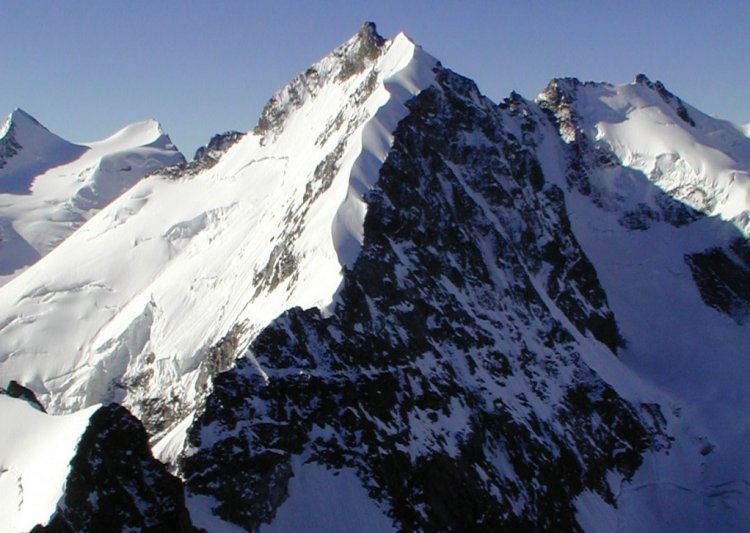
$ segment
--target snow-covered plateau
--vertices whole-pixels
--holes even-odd
[[[556,78],[532,101],[515,94],[496,104],[401,33],[387,41],[369,24],[272,96],[253,131],[218,134],[187,163],[155,121],[137,123],[100,142],[72,145],[17,109],[0,129],[0,352],[0,419],[0,532],[140,529],[228,531],[440,531],[453,530],[738,531],[750,525],[750,391],[750,242],[750,141],[744,128],[707,116],[642,74],[624,86]]]

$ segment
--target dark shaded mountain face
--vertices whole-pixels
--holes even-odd
[[[622,341],[596,274],[570,230],[560,188],[547,183],[535,155],[535,140],[554,130],[536,107],[517,97],[500,108],[483,98],[471,81],[440,68],[435,86],[408,102],[409,116],[398,125],[392,149],[369,196],[363,250],[345,280],[332,316],[323,317],[318,310],[291,309],[261,333],[251,347],[255,362],[247,358],[216,378],[204,412],[190,431],[189,446],[197,451],[184,459],[182,466],[189,492],[214,497],[218,516],[251,530],[271,520],[286,496],[294,454],[333,469],[354,468],[371,496],[382,503],[397,526],[403,530],[522,529],[577,529],[572,501],[586,487],[611,502],[613,497],[604,477],[609,469],[629,477],[641,463],[641,453],[661,439],[658,407],[627,404],[583,362],[580,352],[599,340],[615,352]]]

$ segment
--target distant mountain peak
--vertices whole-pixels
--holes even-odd
[[[20,108],[16,108],[8,115],[0,128],[0,142],[2,142],[11,136],[15,138],[17,143],[19,134],[23,137],[31,135],[37,137],[40,135],[61,141],[68,142],[53,133],[46,127],[29,113]]]
[[[19,108],[15,108],[6,118],[0,130],[0,138],[4,138],[12,129],[20,124],[29,124],[46,129],[33,117],[29,113]]]
[[[1,227],[0,232],[0,285],[19,274],[25,268],[54,248],[97,211],[146,174],[156,169],[184,162],[183,158],[157,120],[148,119],[125,126],[105,139],[86,143],[72,143],[53,133],[26,111],[16,108],[4,121],[0,137],[0,195],[8,195],[0,208]]]
[[[0,130],[0,168],[3,174],[0,180],[0,192],[21,193],[28,193],[32,178],[42,170],[75,159],[89,148],[71,143],[55,134],[24,110],[17,108],[8,115]],[[21,156],[26,152],[29,156]]]
[[[130,124],[124,127],[121,131],[126,130],[136,129],[140,131],[147,132],[156,138],[164,134],[164,129],[162,125],[158,120],[152,118],[149,118]]]
[[[85,144],[92,146],[108,145],[114,147],[121,145],[125,148],[129,148],[135,146],[149,146],[168,149],[175,149],[168,134],[166,134],[160,122],[154,119],[150,118],[126,125],[105,139]]]

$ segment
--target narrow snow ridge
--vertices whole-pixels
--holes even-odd
[[[339,261],[342,266],[351,267],[359,253],[363,238],[363,224],[367,209],[366,195],[377,181],[380,168],[392,144],[393,134],[399,121],[407,115],[408,109],[404,106],[408,100],[429,86],[434,82],[434,68],[438,61],[416,45],[402,32],[394,40],[389,56],[394,65],[383,64],[384,72],[395,72],[391,76],[385,79],[379,95],[388,105],[382,105],[367,124],[362,133],[360,154],[350,170],[349,188],[345,199],[335,215],[332,231],[334,244]]]

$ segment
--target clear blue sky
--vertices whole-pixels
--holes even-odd
[[[531,99],[555,76],[575,76],[584,80],[630,82],[639,71],[664,82],[670,90],[705,112],[740,123],[750,122],[750,1],[580,1],[556,0],[497,1],[289,1],[78,1],[6,0],[0,11],[0,73],[0,115],[22,107],[55,132],[75,142],[103,138],[125,124],[145,118],[157,118],[188,157],[214,133],[232,129],[245,131],[253,127],[263,105],[274,91],[355,32],[364,20],[376,21],[380,33],[388,38],[403,30],[448,67],[475,80],[483,92],[497,102],[514,90]]]

